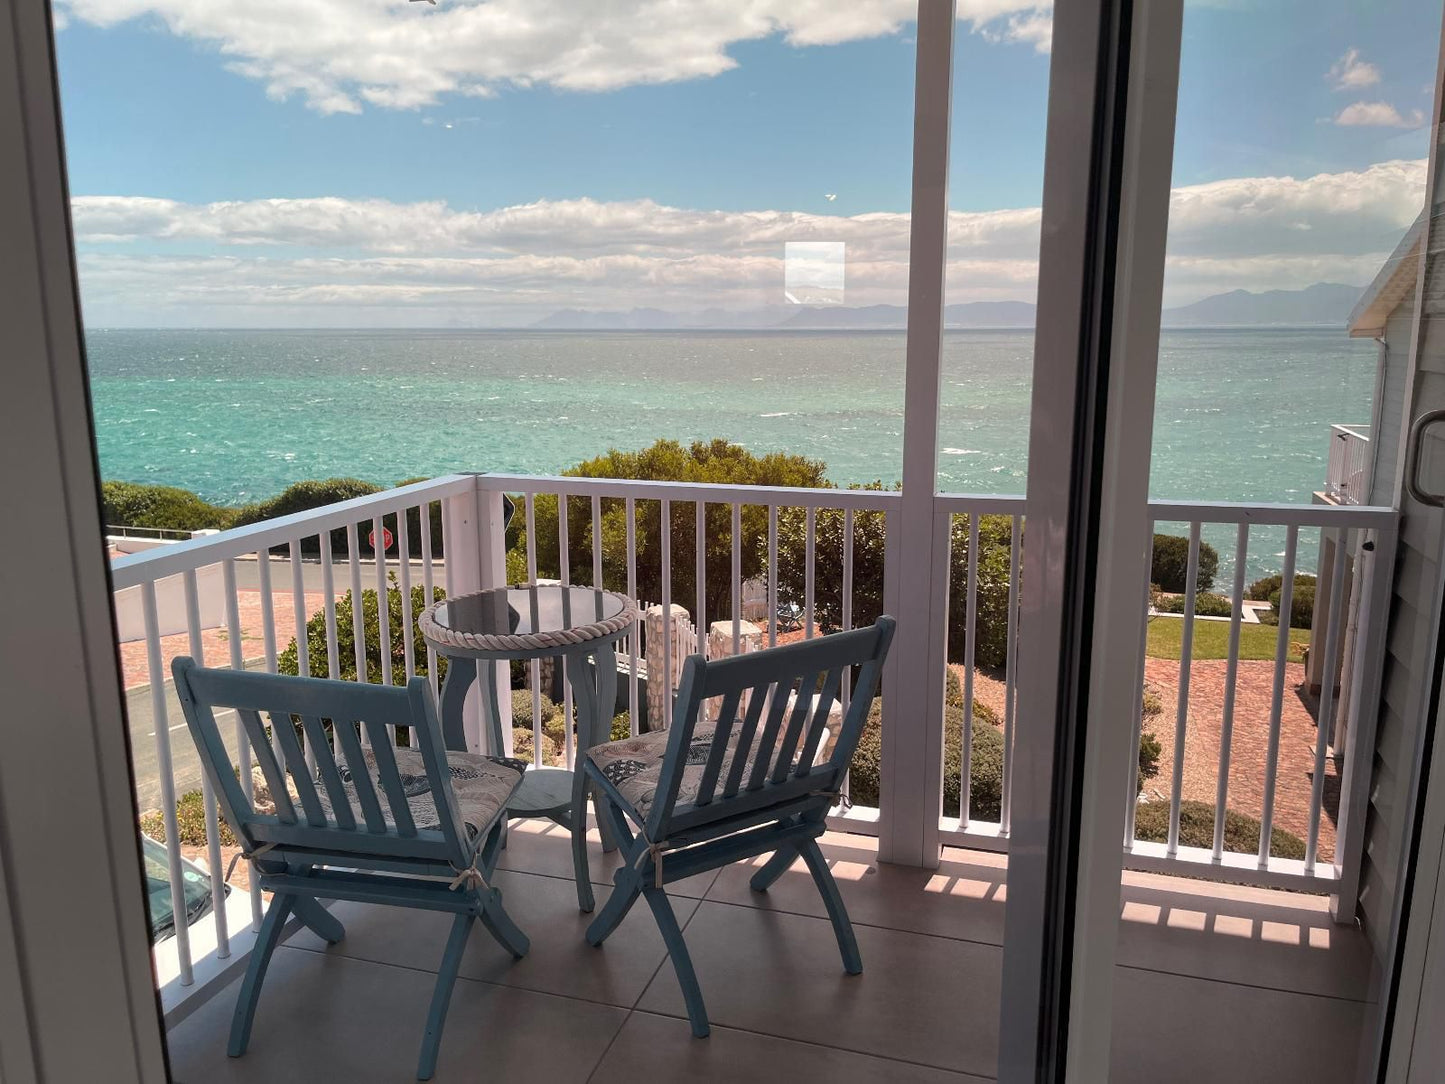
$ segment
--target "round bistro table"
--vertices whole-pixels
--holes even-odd
[[[487,708],[490,751],[504,750],[496,666],[477,666],[481,663],[561,657],[577,709],[576,756],[609,739],[616,694],[616,642],[636,625],[636,602],[618,593],[586,586],[530,584],[490,589],[439,601],[423,610],[418,622],[425,641],[450,662],[439,705],[445,746],[450,750],[467,751],[463,711],[467,693],[480,674]],[[586,853],[586,789],[580,763],[576,771],[549,767],[529,769],[508,804],[508,817],[547,817],[567,828],[571,835],[579,908],[591,912],[594,902]],[[611,834],[599,817],[605,850],[615,849]]]

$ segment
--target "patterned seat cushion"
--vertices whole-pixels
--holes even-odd
[[[655,731],[593,747],[587,756],[631,806],[641,820],[646,818],[652,806],[668,744],[669,731]],[[713,741],[715,725],[709,722],[699,722],[689,745],[675,809],[694,804]],[[737,741],[735,730],[719,774],[718,788],[720,792],[727,779]],[[744,767],[743,786],[752,767],[750,763]]]
[[[492,823],[522,779],[527,763],[520,760],[449,751],[446,755],[456,803],[469,839],[475,839]],[[417,830],[440,830],[440,820],[420,749],[396,748],[394,752],[402,787]],[[377,770],[373,751],[369,747],[362,752],[386,823],[394,823]],[[358,824],[364,824],[364,816],[349,767],[340,763],[341,777]],[[334,820],[332,807],[325,786],[319,782],[316,789],[327,817]]]

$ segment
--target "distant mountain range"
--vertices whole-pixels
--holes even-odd
[[[1278,290],[1255,293],[1239,290],[1208,297],[1189,305],[1163,310],[1163,324],[1173,327],[1228,326],[1344,326],[1351,312],[1363,293],[1362,287],[1328,283],[1318,283],[1300,290]]]
[[[679,313],[646,307],[627,311],[562,309],[531,325],[539,330],[674,330],[697,329],[740,330],[894,330],[906,327],[906,308],[892,305],[821,307],[782,305],[743,311],[712,309]],[[1330,283],[1318,283],[1300,290],[1276,290],[1257,293],[1239,290],[1211,296],[1188,305],[1165,309],[1161,320],[1164,327],[1343,327],[1364,288]],[[944,306],[945,326],[952,328],[1031,328],[1035,321],[1035,304],[1022,301],[968,302]]]

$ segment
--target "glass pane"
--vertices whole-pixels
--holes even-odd
[[[1154,531],[1149,612],[1134,718],[1138,761],[1131,761],[1113,1059],[1132,1076],[1166,1078],[1184,1064],[1218,1078],[1352,1080],[1375,1038],[1377,966],[1386,950],[1394,875],[1388,848],[1409,667],[1386,676],[1386,643],[1409,640],[1391,606],[1400,434],[1410,411],[1405,399],[1419,254],[1408,254],[1423,208],[1441,20],[1440,4],[1221,5],[1186,1],[1151,464]],[[1432,577],[1415,581],[1422,596],[1437,590]]]

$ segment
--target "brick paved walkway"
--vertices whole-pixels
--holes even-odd
[[[1240,661],[1238,674],[1231,748],[1228,808],[1258,818],[1262,810],[1273,672],[1273,661]],[[1303,665],[1291,662],[1286,666],[1275,804],[1275,826],[1307,839],[1316,737],[1314,718],[1316,698],[1305,695]],[[1226,660],[1195,660],[1192,665],[1183,775],[1183,799],[1214,803],[1216,795]],[[1171,793],[1179,670],[1178,660],[1146,659],[1146,684],[1162,698],[1163,711],[1145,723],[1163,747],[1157,776],[1145,785],[1146,796],[1167,800]],[[1333,858],[1341,772],[1330,750],[1326,758],[1324,810],[1320,825],[1319,852],[1321,859]],[[975,697],[1003,718],[1005,685],[997,678],[976,670]],[[962,678],[962,665],[952,667]]]

